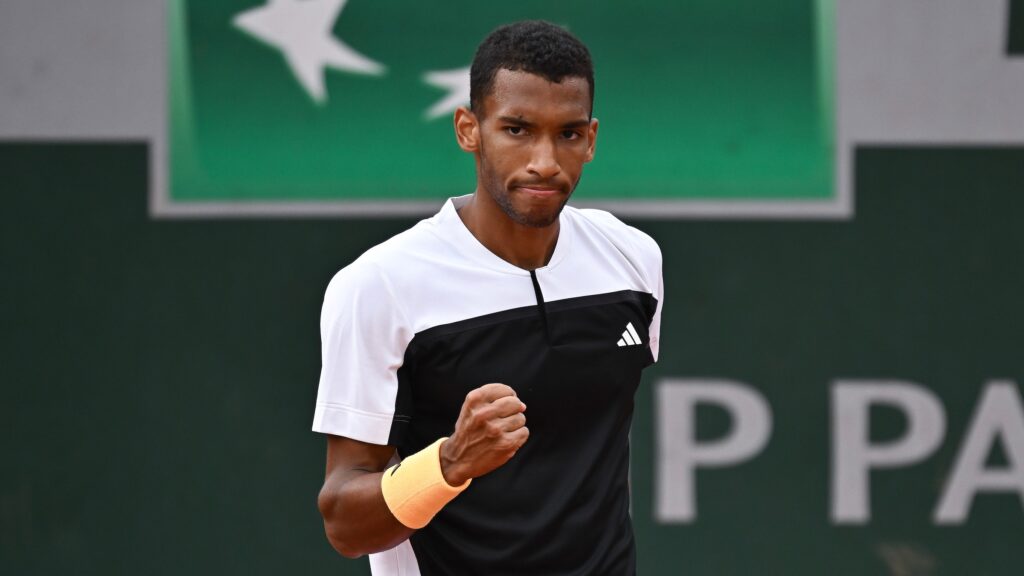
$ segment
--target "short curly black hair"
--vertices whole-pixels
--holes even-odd
[[[493,91],[495,77],[499,69],[522,71],[541,76],[556,84],[566,77],[580,77],[586,80],[590,88],[590,103],[593,108],[594,88],[593,65],[589,51],[581,41],[565,29],[549,22],[540,20],[527,20],[501,26],[489,34],[478,47],[470,71],[470,107],[478,115],[483,114],[483,99]]]

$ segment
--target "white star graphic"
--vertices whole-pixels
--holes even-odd
[[[323,104],[327,98],[324,82],[324,68],[328,66],[345,72],[379,75],[385,72],[384,66],[360,54],[332,35],[332,29],[347,0],[267,0],[266,5],[237,14],[233,20],[233,25],[261,41],[282,51],[296,78],[309,95],[319,104]]]
[[[448,92],[446,96],[433,105],[424,115],[429,121],[451,113],[460,106],[468,105],[470,101],[470,67],[456,69],[443,71],[433,71],[425,73],[423,77],[424,82]]]

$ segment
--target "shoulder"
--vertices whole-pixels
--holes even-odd
[[[652,237],[638,228],[628,225],[609,212],[597,209],[582,209],[567,206],[565,211],[583,234],[600,236],[613,245],[631,260],[635,259],[656,267],[660,269],[662,257],[660,247]]]
[[[361,296],[369,300],[375,299],[379,301],[395,294],[396,278],[411,267],[418,265],[419,255],[425,250],[429,250],[438,240],[432,229],[432,219],[427,219],[375,246],[369,249],[349,264],[338,271],[329,282],[325,292],[325,307],[333,301],[348,305],[353,297]]]

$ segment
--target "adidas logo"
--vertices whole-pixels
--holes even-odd
[[[641,345],[642,343],[641,339],[632,324],[633,323],[627,323],[626,329],[623,333],[617,344],[619,347]]]

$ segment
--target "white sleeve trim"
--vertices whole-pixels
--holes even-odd
[[[393,416],[389,414],[378,414],[335,403],[316,402],[312,431],[340,436],[368,443],[382,445],[387,445],[393,420]]]

